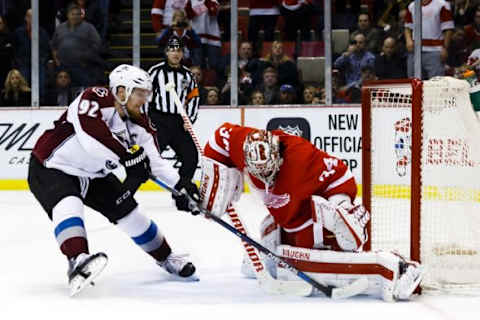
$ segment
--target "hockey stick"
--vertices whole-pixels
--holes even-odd
[[[305,296],[310,295],[313,289],[312,286],[318,289],[326,295],[333,298],[344,298],[359,294],[367,288],[368,284],[368,280],[364,278],[359,279],[347,286],[342,288],[336,288],[332,286],[325,286],[320,284],[292,266],[288,264],[269,250],[247,236],[245,228],[240,218],[233,207],[229,206],[227,212],[234,227],[231,226],[219,218],[210,214],[205,209],[203,213],[232,232],[241,238],[252,267],[256,274],[260,286],[269,293],[298,295]],[[273,278],[265,268],[264,264],[259,255],[258,250],[262,251],[273,260],[281,264],[307,282],[295,281],[282,281]],[[168,83],[165,88],[172,96],[177,107],[180,111],[186,129],[192,138],[199,154],[203,156],[203,151],[199,142],[193,130],[193,127],[177,94],[173,83]],[[159,183],[158,179],[154,179],[155,182]],[[313,286],[308,285],[308,282]]]
[[[219,224],[226,229],[233,233],[245,242],[253,246],[274,261],[291,272],[295,274],[306,282],[311,285],[309,291],[305,290],[303,295],[309,295],[313,292],[311,286],[317,289],[328,297],[335,299],[341,299],[353,296],[363,292],[368,285],[368,280],[365,278],[360,278],[345,287],[339,288],[329,285],[324,285],[318,282],[303,272],[297,269],[281,257],[275,254],[265,247],[245,234],[218,217],[212,214],[207,210],[200,207],[191,199],[190,200],[191,209],[200,211],[203,215]],[[151,179],[156,183],[169,191],[176,196],[183,196],[184,194],[177,190],[167,185],[155,177],[151,176]],[[286,290],[285,293],[288,293],[289,288],[285,287],[290,285],[293,281],[285,281],[275,280],[275,282],[280,281],[282,287]]]

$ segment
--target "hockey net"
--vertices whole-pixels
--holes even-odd
[[[443,76],[427,81],[414,80],[379,81],[368,83],[362,91],[363,196],[363,202],[372,215],[370,226],[370,239],[366,249],[393,249],[414,260],[421,261],[427,270],[422,289],[444,289],[450,292],[478,291],[480,286],[480,126],[469,100],[469,84],[465,81]]]

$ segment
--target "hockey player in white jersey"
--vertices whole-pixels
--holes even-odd
[[[174,254],[155,222],[141,213],[133,196],[141,184],[153,175],[198,200],[198,190],[194,184],[182,182],[176,171],[162,159],[156,145],[156,135],[146,115],[140,112],[141,106],[146,103],[151,93],[152,84],[149,75],[141,69],[128,65],[120,65],[112,71],[109,77],[110,90],[99,86],[88,88],[73,101],[63,115],[54,123],[55,127],[45,132],[38,140],[32,152],[29,167],[28,180],[30,189],[54,224],[54,233],[61,251],[67,257],[69,264],[68,275],[71,295],[75,295],[101,273],[107,262],[107,255],[101,252],[93,254],[89,253],[87,236],[84,224],[84,205],[96,210],[131,237],[134,242],[155,259],[156,263],[170,273],[188,279],[196,279],[194,265],[182,256]],[[187,196],[180,196],[175,199],[178,210],[188,210]],[[123,183],[111,172],[120,166],[124,167],[127,175]]]

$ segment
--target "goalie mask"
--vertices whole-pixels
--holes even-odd
[[[248,172],[266,184],[266,190],[274,181],[275,177],[278,172],[283,160],[281,159],[280,152],[280,146],[279,137],[272,134],[271,132],[263,130],[259,130],[248,134],[243,145],[243,149],[245,160],[245,164]]]

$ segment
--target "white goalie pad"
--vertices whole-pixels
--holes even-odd
[[[349,202],[350,201],[337,204],[333,201],[329,201],[319,196],[312,196],[312,202],[314,209],[317,223],[322,223],[324,228],[334,233],[338,244],[344,251],[354,251],[361,250],[362,246],[367,240],[367,236],[366,225],[370,219],[370,214],[365,210],[363,206],[359,205],[352,206]],[[339,199],[331,199],[335,200]]]
[[[209,158],[204,158],[202,162],[202,174],[200,192],[202,207],[219,217],[225,213],[229,204],[238,201],[241,195],[243,188],[243,174],[237,169],[228,167],[223,164]]]
[[[422,267],[416,263],[409,261],[398,255],[387,251],[360,252],[356,253],[302,248],[285,245],[279,245],[276,253],[291,263],[300,270],[305,272],[317,281],[338,287],[344,287],[361,278],[367,278],[368,284],[363,293],[364,294],[379,297],[386,301],[408,300],[420,282],[423,272]],[[297,277],[281,267],[277,267],[277,279],[295,281]],[[399,267],[403,264],[404,268]]]

